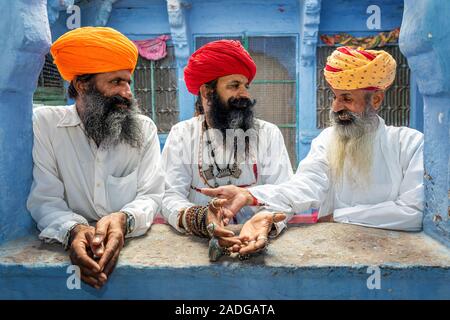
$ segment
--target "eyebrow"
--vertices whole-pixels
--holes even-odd
[[[124,81],[129,83],[129,84],[133,81],[130,79],[128,79],[120,77],[116,77],[111,80],[110,81],[110,82],[118,80],[120,81]]]
[[[239,84],[239,86],[242,82],[244,85],[248,85],[248,83],[246,82],[241,81],[237,80],[234,80],[229,83],[227,84],[230,85],[234,85]]]

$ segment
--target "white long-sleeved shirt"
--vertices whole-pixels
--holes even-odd
[[[74,105],[58,107],[42,107],[34,109],[33,120],[34,141],[33,152],[34,167],[33,172],[33,182],[27,204],[28,208],[40,231],[39,238],[49,242],[57,241],[66,245],[70,228],[78,223],[85,224],[92,223],[113,212],[123,211],[135,216],[135,228],[127,237],[139,236],[145,233],[151,225],[154,216],[159,210],[164,190],[164,177],[160,161],[160,150],[156,127],[149,117],[140,116],[144,138],[143,147],[139,150],[123,143],[107,149],[100,148],[84,134],[83,126]]]
[[[177,231],[184,232],[178,225],[178,215],[181,209],[197,205],[205,205],[212,199],[199,192],[200,188],[214,187],[214,180],[208,180],[208,186],[200,176],[199,165],[205,170],[214,161],[208,155],[207,139],[204,133],[202,139],[202,125],[205,116],[201,115],[179,123],[172,128],[167,139],[162,153],[163,165],[166,173],[165,184],[165,193],[162,204],[162,214]],[[240,152],[238,161],[242,172],[239,178],[216,178],[219,186],[230,184],[241,186],[245,186],[265,184],[278,184],[288,180],[293,174],[292,168],[281,131],[273,124],[258,119],[255,121],[258,134],[257,143],[249,143],[249,161],[243,158],[244,152]],[[229,139],[224,149],[220,135],[210,135],[215,149],[216,159],[225,159],[219,163],[220,168],[226,167],[225,163],[234,163],[234,155],[233,140]],[[259,209],[255,207],[244,207],[236,216],[236,223],[243,223]],[[278,234],[286,225],[285,221],[276,224]],[[217,167],[213,171],[217,174]]]
[[[334,128],[327,128],[312,142],[309,154],[299,165],[295,176],[289,181],[277,186],[257,186],[249,189],[253,195],[272,209],[288,212],[299,212],[313,208],[319,208],[319,216],[333,214],[334,221],[372,227],[397,230],[416,231],[421,229],[422,221],[424,196],[423,177],[423,135],[416,130],[404,127],[386,126],[384,120],[381,117],[374,141],[373,167],[370,176],[370,183],[366,188],[356,187],[344,179],[342,183],[335,183],[330,176],[330,172],[326,152]]]

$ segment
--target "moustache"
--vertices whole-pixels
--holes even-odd
[[[345,110],[341,110],[337,112],[332,112],[334,120],[339,124],[344,125],[348,125],[354,123],[355,120],[357,119],[358,115],[352,112]]]
[[[105,103],[108,109],[124,109],[117,106],[125,106],[126,108],[127,109],[131,107],[133,103],[134,102],[130,99],[125,98],[119,95],[114,95],[116,96],[107,97]]]
[[[249,108],[253,107],[256,103],[256,101],[254,98],[253,100],[248,98],[238,98],[232,97],[228,99],[228,106],[233,109],[240,109]]]

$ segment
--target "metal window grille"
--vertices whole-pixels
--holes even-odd
[[[209,42],[221,39],[228,39],[239,40],[248,51],[254,60],[257,66],[257,74],[250,87],[251,96],[257,100],[255,111],[257,117],[277,125],[282,132],[292,165],[295,168],[297,164],[296,146],[297,93],[296,64],[296,49],[297,39],[293,36],[258,36],[250,37],[244,36],[240,38],[236,37],[196,37],[196,49]]]
[[[37,89],[36,90],[33,97],[33,103],[37,105],[65,105],[67,102],[66,98],[64,85],[64,81],[59,73],[57,68],[53,61],[51,54],[47,54],[45,58],[45,62],[42,69],[38,79]]]
[[[139,57],[137,65],[134,74],[134,79],[133,84],[135,96],[138,101],[139,105],[145,114],[152,118],[158,128],[158,133],[168,133],[173,125],[178,122],[178,102],[177,91],[178,93],[176,66],[173,46],[167,46],[167,56],[163,59],[156,61],[152,61]]]
[[[397,63],[396,77],[394,83],[386,92],[385,98],[378,114],[384,119],[387,125],[400,126],[409,126],[410,122],[410,70],[408,66],[407,61],[400,51],[398,46],[387,46],[379,49],[389,52],[395,59]],[[332,100],[332,92],[325,80],[323,72],[327,58],[337,47],[322,46],[317,48],[317,128],[326,128],[329,124],[329,113]]]

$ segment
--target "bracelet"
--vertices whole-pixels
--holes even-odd
[[[259,201],[251,192],[247,190],[252,198],[252,204],[251,202],[250,206],[261,206],[265,204],[259,202]]]
[[[184,216],[182,219],[183,223],[186,222],[185,230],[189,233],[191,233],[200,237],[209,237],[209,235],[206,224],[206,220],[208,212],[208,206],[193,206],[184,210]]]

